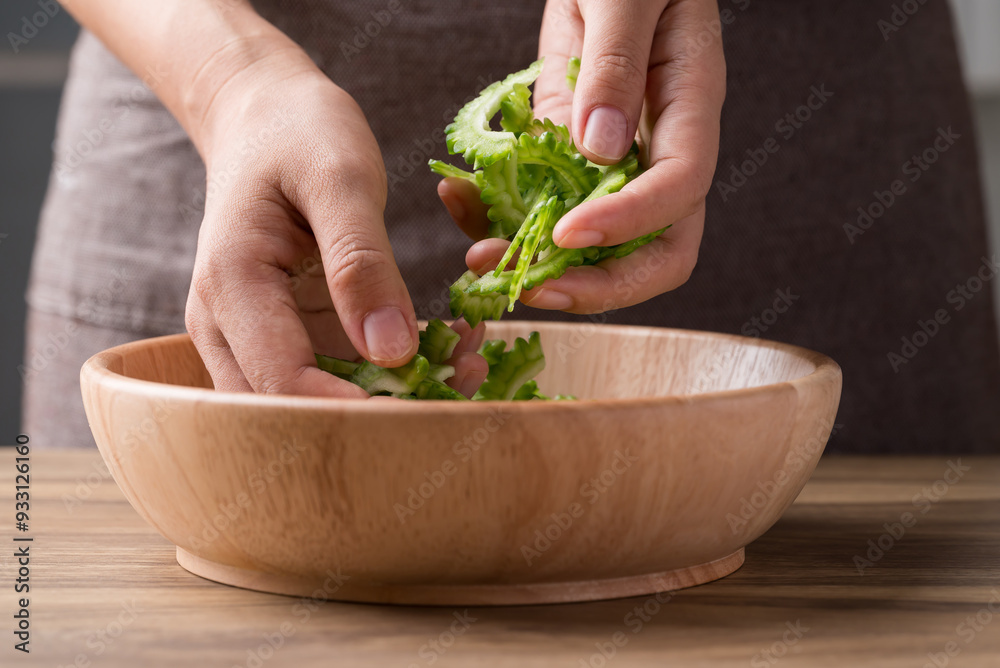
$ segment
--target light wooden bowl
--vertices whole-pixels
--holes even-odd
[[[187,334],[128,343],[95,355],[82,367],[81,380],[89,423],[107,466],[134,508],[177,548],[177,561],[189,571],[217,582],[270,592],[357,601],[441,605],[490,605],[565,602],[641,595],[704,583],[731,573],[743,563],[744,547],[773,525],[808,480],[831,431],[841,391],[841,369],[828,357],[797,347],[743,337],[657,328],[513,321],[491,324],[489,336],[508,339],[539,329],[548,362],[538,384],[546,393],[573,393],[579,402],[382,402],[216,392]]]

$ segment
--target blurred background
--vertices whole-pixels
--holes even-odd
[[[49,173],[56,118],[62,85],[66,76],[68,54],[79,29],[63,9],[36,25],[31,22],[40,10],[37,0],[4,0],[0,5],[0,34],[4,35],[0,52],[0,153],[6,158],[0,162],[0,268],[0,311],[3,315],[3,325],[0,329],[0,442],[11,442],[19,429],[21,379],[17,368],[22,362],[25,307],[24,295],[35,234],[35,228]],[[991,223],[991,243],[995,252],[1000,253],[1000,41],[995,37],[1000,28],[1000,0],[951,0],[956,12],[961,52],[976,119],[986,207]],[[997,310],[1000,314],[1000,290],[995,290]]]

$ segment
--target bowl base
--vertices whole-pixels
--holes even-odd
[[[744,562],[744,548],[740,549],[722,558],[690,567],[636,576],[572,582],[483,585],[406,585],[365,583],[328,571],[328,577],[313,579],[248,570],[207,560],[177,546],[176,555],[178,564],[189,572],[209,580],[237,587],[271,593],[327,600],[408,605],[473,606],[493,606],[568,603],[648,595],[699,585],[721,578],[739,569]]]

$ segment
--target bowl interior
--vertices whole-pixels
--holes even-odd
[[[602,399],[688,395],[756,387],[798,379],[814,372],[820,365],[833,362],[824,356],[804,349],[768,341],[729,335],[662,328],[516,321],[489,324],[488,337],[512,341],[515,336],[525,336],[534,329],[540,331],[547,367],[537,378],[541,390],[547,394],[573,394],[579,398]],[[154,345],[135,345],[108,362],[108,370],[135,379],[191,387],[212,388],[212,380],[188,337],[163,337]]]

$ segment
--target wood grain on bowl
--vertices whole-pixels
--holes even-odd
[[[580,402],[384,402],[216,392],[187,335],[128,343],[92,357],[80,374],[88,417],[103,457],[129,501],[152,526],[178,546],[178,561],[192,572],[230,584],[283,593],[306,594],[337,572],[348,577],[335,596],[345,600],[458,605],[551,602],[628,596],[701,583],[728,574],[742,563],[744,547],[771,526],[804,486],[830,434],[840,394],[840,370],[830,358],[800,348],[746,338],[669,329],[509,321],[490,326],[490,337],[511,338],[540,330],[548,364],[538,381],[543,392],[576,394]]]

